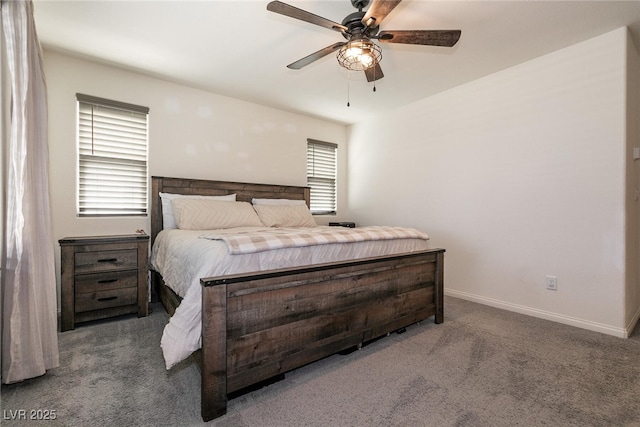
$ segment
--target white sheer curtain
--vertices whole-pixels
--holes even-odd
[[[4,217],[6,222],[2,282],[2,383],[11,383],[42,375],[49,369],[59,366],[57,331],[57,311],[54,242],[51,225],[48,170],[47,101],[41,51],[34,24],[32,0],[3,1],[2,12],[6,58],[11,100],[9,134],[5,154],[6,199]]]

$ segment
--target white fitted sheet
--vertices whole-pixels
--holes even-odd
[[[428,239],[401,239],[365,242],[329,244],[271,250],[255,253],[230,255],[224,241],[199,238],[212,231],[197,231],[173,229],[160,231],[152,247],[151,262],[152,268],[161,274],[166,285],[184,299],[164,329],[161,344],[167,369],[186,358],[194,351],[201,347],[201,278],[316,264],[423,250],[429,247]],[[264,227],[245,227],[235,229],[215,230],[215,234],[224,234],[259,230]]]

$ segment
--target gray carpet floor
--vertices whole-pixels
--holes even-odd
[[[626,340],[501,310],[450,297],[445,297],[445,323],[436,326],[431,320],[409,327],[404,334],[392,334],[348,355],[335,355],[287,374],[284,380],[230,400],[227,415],[207,423],[200,419],[200,382],[198,370],[190,359],[166,372],[159,346],[162,329],[168,317],[160,305],[153,304],[153,312],[148,318],[124,317],[78,326],[75,330],[59,334],[60,366],[41,377],[2,387],[2,425],[95,426],[452,426],[640,426],[640,327]],[[12,420],[21,408],[29,418],[31,410],[55,410],[55,421]]]

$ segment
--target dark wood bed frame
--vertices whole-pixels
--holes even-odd
[[[201,374],[201,412],[203,420],[207,421],[225,414],[229,394],[344,350],[348,349],[433,316],[435,324],[443,322],[443,284],[444,248],[403,254],[218,277],[202,278],[202,347],[199,359]],[[152,178],[151,243],[162,229],[162,216],[159,192],[185,194],[218,195],[236,193],[238,201],[250,201],[252,197],[269,198],[304,199],[309,204],[309,187],[302,187],[158,177]],[[179,298],[164,286],[159,273],[153,272],[154,289],[171,315],[179,303]]]

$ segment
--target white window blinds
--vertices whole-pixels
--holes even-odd
[[[149,108],[78,94],[76,94],[78,102],[78,184],[77,199],[79,216],[131,216],[147,214],[147,164],[148,136],[147,129]]]
[[[336,214],[336,192],[337,164],[337,144],[307,139],[307,184],[310,188],[310,209],[313,214]]]

